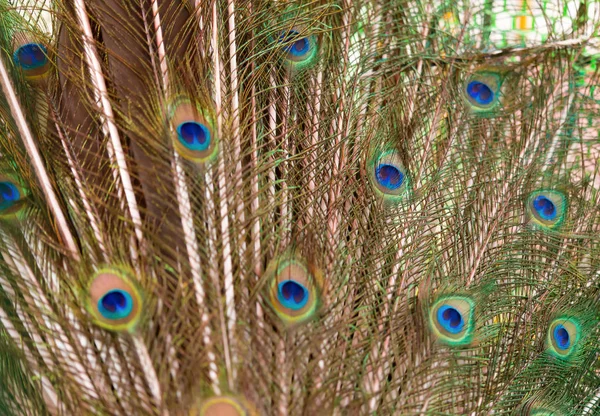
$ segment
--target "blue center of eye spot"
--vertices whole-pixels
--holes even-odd
[[[310,45],[308,39],[304,38],[299,40],[298,40],[290,47],[289,52],[297,56],[300,56],[305,54],[308,50]]]
[[[188,121],[180,124],[177,128],[178,135],[180,140],[188,149],[198,151],[203,151],[209,148],[210,144],[210,133],[206,126],[200,123],[193,121]]]
[[[310,41],[307,37],[299,38],[298,40],[299,32],[292,30],[280,36],[280,41],[286,43],[294,41],[293,43],[285,47],[285,51],[290,54],[294,56],[299,57],[305,55],[309,51],[310,47]]]
[[[548,220],[553,220],[557,215],[557,211],[555,206],[553,202],[549,199],[542,195],[540,195],[535,198],[533,202],[533,206],[536,211],[543,219]]]
[[[446,305],[442,305],[438,310],[437,315],[437,319],[440,325],[447,331],[453,334],[456,334],[461,332],[464,326],[464,322],[461,314],[456,308]]]
[[[20,199],[20,195],[19,191],[15,185],[9,182],[0,182],[0,209],[6,209],[12,206]]]
[[[557,325],[554,330],[554,337],[556,344],[560,349],[564,350],[569,348],[570,344],[570,337],[568,332],[564,326],[562,325]]]
[[[309,295],[308,290],[301,284],[292,280],[287,280],[279,283],[278,288],[278,301],[286,308],[294,310],[298,310],[304,307],[308,301]]]
[[[19,199],[19,192],[15,185],[9,182],[0,182],[0,194],[2,201],[9,201],[13,202]]]
[[[490,104],[494,99],[494,93],[490,87],[483,83],[478,81],[470,81],[467,86],[467,93],[473,100],[479,104],[484,105]]]
[[[390,164],[379,164],[376,169],[376,178],[380,185],[391,190],[395,190],[402,186],[404,180],[404,176],[402,172],[396,167]]]
[[[35,43],[30,43],[23,45],[16,50],[14,54],[14,59],[16,63],[25,69],[34,69],[42,66],[46,64],[47,60],[47,51],[45,46]]]
[[[111,290],[99,299],[98,304],[98,308],[100,312],[105,318],[115,320],[125,318],[129,316],[133,309],[133,301],[131,295],[123,290],[118,289],[116,290]]]

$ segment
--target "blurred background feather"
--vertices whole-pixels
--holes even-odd
[[[51,0],[0,1],[0,412],[5,415],[600,415],[600,155],[598,75],[600,8],[599,1],[276,0]]]

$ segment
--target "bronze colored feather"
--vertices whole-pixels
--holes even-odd
[[[539,4],[526,1],[358,0],[123,0],[0,0],[0,409],[6,415],[600,415],[600,155],[597,57],[598,4],[587,0]]]

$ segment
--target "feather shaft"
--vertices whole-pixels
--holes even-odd
[[[125,155],[120,139],[118,130],[114,120],[114,116],[111,104],[108,97],[108,92],[100,63],[100,59],[93,43],[93,37],[89,19],[86,10],[85,4],[83,0],[75,0],[74,3],[77,16],[80,25],[83,30],[82,34],[82,38],[84,45],[84,53],[97,101],[101,109],[103,123],[102,127],[104,132],[111,140],[111,145],[118,168],[118,170],[130,215],[133,222],[137,238],[139,243],[143,242],[142,224],[141,217],[137,203],[131,178],[128,171]]]
[[[236,320],[233,277],[233,266],[231,256],[232,252],[230,242],[228,197],[226,193],[227,188],[226,184],[225,161],[222,153],[218,155],[217,166],[217,178],[216,185],[220,200],[219,212],[220,218],[220,227],[222,242],[223,269],[225,297],[225,315],[227,322],[222,332],[224,342],[226,366],[228,370],[228,381],[231,388],[234,384],[235,375],[232,363],[237,361],[232,355],[235,321]],[[223,131],[221,91],[222,86],[220,81],[221,71],[218,36],[218,19],[217,4],[214,2],[212,13],[213,22],[212,33],[212,44],[215,85],[215,102],[217,109],[217,127],[218,135],[221,136]]]
[[[162,394],[160,384],[154,366],[143,339],[137,334],[136,334],[131,337],[140,361],[140,365],[145,375],[146,382],[147,382],[154,400],[158,408],[161,409],[161,414],[164,416],[168,416],[169,414],[168,410],[163,407],[162,400]]]
[[[71,256],[77,259],[79,256],[79,251],[69,227],[66,216],[63,212],[42,158],[20,105],[9,77],[4,61],[0,58],[0,83],[5,96],[9,104],[13,118],[21,135],[21,138],[33,165],[38,179],[45,197],[53,214],[60,234],[64,241]]]

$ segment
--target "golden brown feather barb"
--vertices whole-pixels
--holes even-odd
[[[600,414],[600,201],[598,55],[599,3],[586,0],[547,2],[484,0],[446,2],[442,0],[122,0],[0,0],[0,415],[52,415],[589,415]]]

